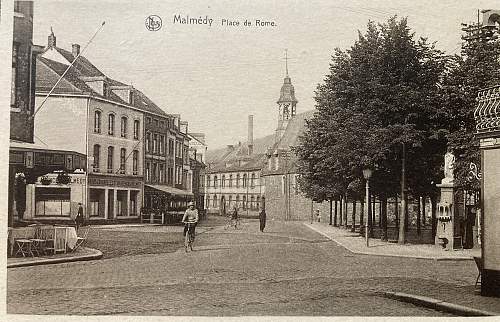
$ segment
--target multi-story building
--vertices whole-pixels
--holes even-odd
[[[143,180],[143,148],[141,132],[143,125],[143,110],[138,102],[142,100],[141,95],[131,87],[124,87],[123,84],[107,77],[79,53],[79,44],[73,44],[71,53],[57,46],[55,34],[51,31],[46,49],[38,59],[36,99],[40,109],[36,116],[35,125],[37,136],[45,142],[62,149],[73,149],[88,156],[88,170],[85,183],[83,200],[71,200],[71,203],[82,202],[88,219],[103,220],[121,220],[137,218],[142,202]],[[51,94],[47,95],[67,69],[67,72]],[[38,204],[37,196],[34,203]]]
[[[166,113],[159,108],[152,102],[146,99],[148,112],[145,113],[144,141],[145,143],[145,168],[144,172],[145,190],[144,212],[162,210],[167,212],[176,210],[185,206],[188,201],[192,200],[193,194],[190,188],[192,183],[187,175],[183,176],[185,159],[189,157],[183,147],[189,144],[189,139],[181,126],[180,115],[170,115]],[[191,171],[189,167],[187,171]]]
[[[257,216],[260,204],[265,191],[261,176],[261,169],[265,163],[266,159],[265,151],[273,143],[274,135],[270,135],[253,141],[253,116],[249,115],[249,119],[247,144],[230,145],[223,151],[219,150],[209,151],[212,153],[207,154],[208,166],[205,172],[205,198],[206,208],[209,213],[217,213],[224,214],[235,205],[239,208],[243,215],[253,216]]]

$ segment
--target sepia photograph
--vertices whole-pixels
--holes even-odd
[[[337,320],[479,317],[495,320],[500,314],[500,1],[421,0],[203,1],[62,0],[0,1],[0,102],[9,108],[0,121],[2,165],[0,169],[4,262],[3,279],[5,321],[109,319],[143,320],[198,319],[300,320],[326,317]]]

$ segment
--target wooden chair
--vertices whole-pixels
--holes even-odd
[[[475,288],[478,284],[481,285],[480,276],[481,278],[481,273],[483,269],[482,258],[480,257],[473,257],[478,270],[478,275],[476,279]]]
[[[72,250],[72,252],[76,251],[77,249],[83,245],[86,241],[89,233],[91,229],[91,226],[89,225],[84,228],[80,228],[77,233],[80,234],[77,238],[77,241],[75,246]],[[83,233],[80,232],[84,231],[83,232]]]
[[[24,257],[27,255],[34,257],[34,252],[33,254],[32,247],[33,243],[31,239],[35,238],[36,227],[24,227],[23,230],[23,234],[21,234],[25,237],[15,239],[15,243],[17,247],[17,251],[16,251],[15,255],[16,257],[19,253],[20,254]]]
[[[66,253],[66,249],[67,231],[66,227],[53,227],[52,232],[52,236],[47,239],[51,244],[50,246],[46,247],[46,250],[51,250],[55,255],[57,252],[61,252]]]

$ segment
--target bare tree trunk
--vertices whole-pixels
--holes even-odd
[[[348,206],[347,194],[345,194],[344,199],[344,229],[348,229],[348,217],[347,204]]]
[[[336,198],[335,201],[335,206],[334,221],[334,226],[337,226],[337,222],[338,208],[338,202]]]
[[[329,199],[330,212],[329,213],[329,225],[332,225],[332,217],[333,213],[332,209],[333,211],[332,206],[332,199]]]
[[[437,220],[436,219],[436,210],[437,206],[436,202],[436,198],[435,196],[431,196],[430,198],[431,204],[431,216],[432,234],[432,238],[434,239],[436,235]]]
[[[356,200],[354,199],[352,203],[353,205],[352,215],[351,232],[355,232],[356,212]]]
[[[384,196],[384,197],[380,199],[381,205],[381,215],[380,213],[381,223],[382,233],[381,240],[386,241],[388,240],[387,225],[387,197]]]
[[[426,206],[426,198],[424,195],[422,198],[422,213],[421,211],[422,217],[422,226],[426,227],[426,212],[425,214]]]
[[[420,196],[418,196],[417,213],[417,235],[420,236],[421,234],[421,200]]]
[[[342,227],[343,223],[343,196],[340,196],[339,204],[340,208],[339,215],[339,227]]]

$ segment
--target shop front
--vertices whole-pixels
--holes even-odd
[[[162,223],[174,223],[181,220],[189,202],[193,201],[193,194],[187,191],[164,185],[145,185],[144,192],[144,206],[141,213],[148,218],[153,218],[155,215],[161,218]]]
[[[88,215],[89,219],[105,219],[103,220],[137,218],[139,215],[139,210],[141,206],[142,194],[142,178],[130,176],[131,177],[104,175],[89,175],[89,200]]]

